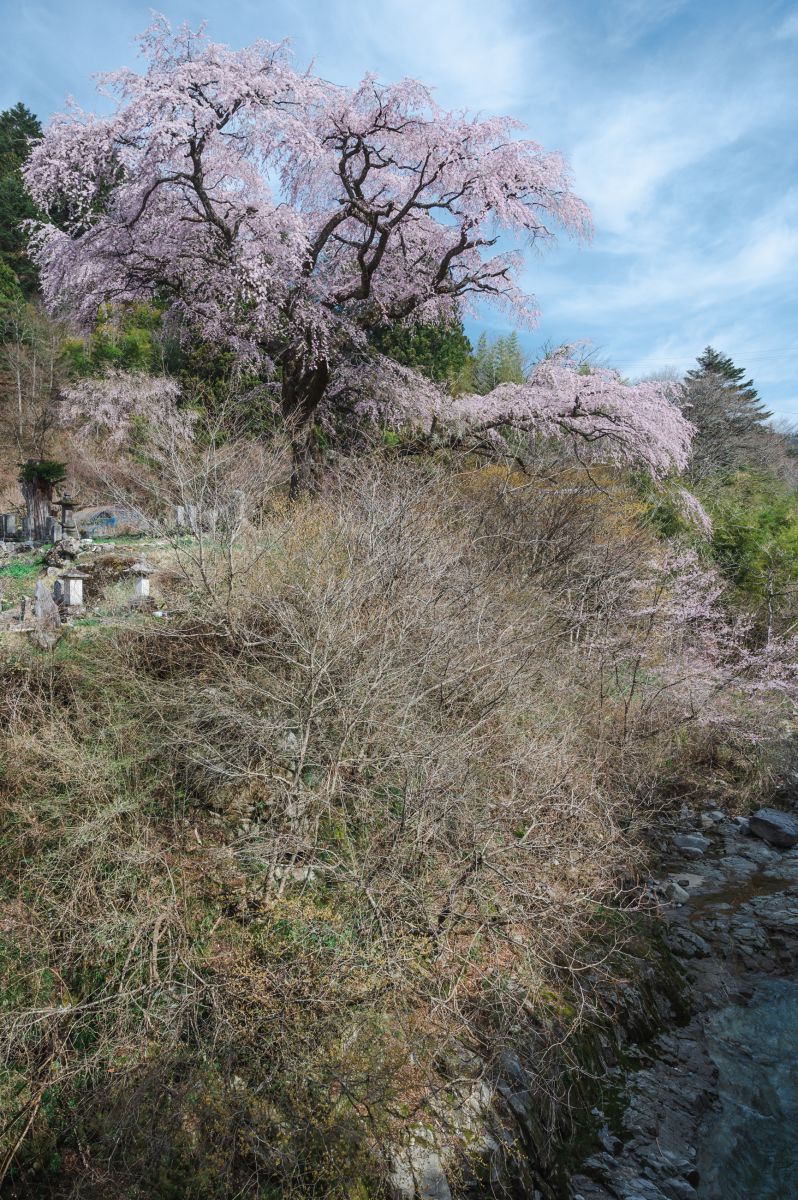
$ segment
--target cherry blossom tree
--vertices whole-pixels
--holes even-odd
[[[501,440],[506,431],[570,440],[578,455],[622,466],[643,466],[656,481],[672,470],[682,470],[688,462],[693,428],[657,381],[626,384],[613,369],[582,366],[566,347],[534,366],[523,384],[502,383],[488,393],[447,396],[431,380],[422,380],[409,368],[387,361],[379,371],[372,357],[340,366],[327,393],[333,406],[349,401],[353,410],[383,421],[409,424],[431,432],[437,428],[450,435]],[[695,498],[680,488],[689,519],[695,520],[706,533],[708,519]]]
[[[537,304],[520,286],[523,244],[545,245],[558,229],[578,238],[590,235],[590,213],[573,192],[564,157],[522,136],[522,126],[506,117],[483,118],[439,108],[428,88],[411,79],[387,86],[370,74],[353,90],[296,69],[285,45],[262,41],[236,52],[184,27],[174,35],[165,19],[158,16],[140,40],[146,66],[141,74],[127,68],[102,77],[102,87],[118,102],[110,116],[92,115],[73,106],[53,119],[25,168],[26,185],[43,212],[59,219],[38,224],[32,243],[47,299],[90,325],[102,305],[156,296],[169,303],[189,331],[233,347],[242,359],[279,383],[282,413],[293,436],[295,489],[307,470],[311,427],[322,401],[331,402],[354,357],[364,354],[369,329],[392,322],[449,319],[485,299],[503,308],[518,323],[534,324]],[[590,386],[559,376],[554,381],[553,408],[571,405],[572,415],[553,421],[557,428],[632,449],[640,433],[643,460],[682,462],[681,435],[652,452],[656,423],[632,413],[638,399],[665,414],[668,400],[653,385],[639,397],[604,374],[593,380],[595,405],[581,403]],[[516,414],[554,428],[538,380],[521,394],[502,388],[487,403],[483,423],[499,424]],[[667,415],[669,435],[678,423]]]
[[[149,375],[143,372],[128,372],[113,370],[103,376],[86,378],[63,390],[59,413],[61,426],[75,430],[78,442],[100,437],[107,448],[117,451],[124,446],[137,428],[150,430],[156,441],[188,443],[191,439],[197,415],[195,411],[178,408],[179,385],[174,379]]]

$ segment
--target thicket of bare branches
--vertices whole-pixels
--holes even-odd
[[[1,718],[9,733],[0,780],[7,825],[2,864],[9,881],[0,910],[6,997],[2,1023],[2,1155],[0,1173],[15,1196],[167,1195],[170,1179],[205,1196],[344,1194],[355,1177],[378,1191],[389,1153],[418,1121],[445,1123],[444,1097],[456,1078],[495,1084],[506,1050],[520,1055],[553,1099],[570,1033],[600,1019],[601,992],[628,977],[631,928],[646,868],[641,831],[667,785],[684,788],[696,755],[743,753],[740,734],[778,717],[778,701],[740,689],[751,664],[705,651],[714,598],[702,594],[688,611],[634,497],[611,475],[599,487],[574,472],[535,478],[497,468],[458,470],[419,462],[345,467],[320,497],[290,506],[262,485],[281,470],[213,442],[163,458],[162,479],[196,500],[201,536],[176,558],[185,582],[171,621],[68,643],[51,657],[4,657]],[[218,515],[243,494],[245,518],[228,527]]]

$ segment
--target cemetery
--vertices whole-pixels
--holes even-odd
[[[163,618],[151,589],[151,577],[170,560],[170,546],[175,537],[187,538],[198,525],[196,506],[174,508],[171,518],[158,528],[133,509],[123,505],[86,506],[79,510],[66,489],[52,504],[42,526],[24,506],[0,514],[0,635],[29,635],[37,645],[53,641],[64,628],[89,621],[93,624],[116,622],[154,611]],[[114,530],[119,530],[120,542],[113,538]],[[113,596],[107,596],[109,582],[113,587]]]

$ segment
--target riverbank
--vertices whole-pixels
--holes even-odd
[[[721,812],[685,813],[671,835],[661,878],[654,886],[665,899],[666,941],[684,971],[691,1017],[682,1027],[668,1030],[647,1045],[628,1047],[628,1057],[638,1061],[633,1069],[618,1067],[608,1070],[603,1089],[608,1096],[626,1095],[628,1104],[613,1120],[610,1105],[593,1110],[600,1128],[600,1147],[570,1180],[569,1195],[576,1200],[784,1200],[783,1180],[798,1168],[794,1139],[782,1125],[792,1111],[798,1066],[798,1003],[791,979],[798,964],[798,848],[781,849],[753,835],[745,819],[729,820]]]

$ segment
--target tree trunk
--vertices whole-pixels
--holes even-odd
[[[316,481],[316,465],[313,454],[313,419],[328,385],[330,376],[329,364],[324,359],[307,368],[300,363],[283,365],[281,409],[291,441],[292,469],[289,494],[292,500],[314,489]]]
[[[44,541],[46,534],[47,522],[53,497],[53,483],[34,475],[30,478],[22,480],[21,485],[22,494],[26,504],[26,512],[31,522],[32,534],[34,541]]]

